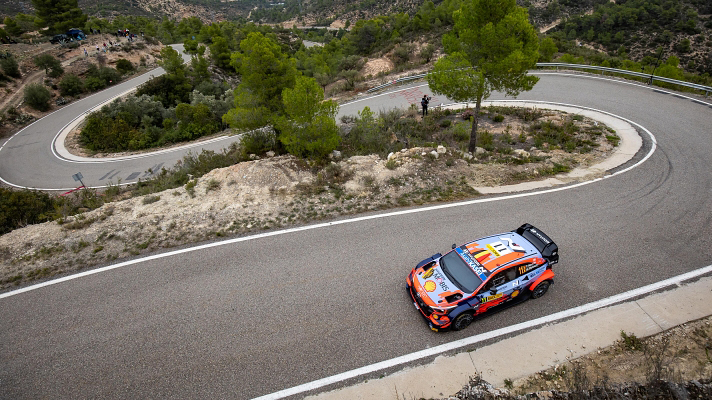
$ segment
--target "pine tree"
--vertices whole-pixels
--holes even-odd
[[[83,12],[78,5],[78,0],[31,0],[35,8],[37,17],[41,19],[44,24],[49,28],[48,31],[49,34],[63,33],[72,28],[80,28],[84,26],[87,20],[87,16]]]

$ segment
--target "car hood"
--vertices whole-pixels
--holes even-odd
[[[428,305],[438,307],[444,307],[456,302],[461,299],[464,294],[453,282],[449,280],[438,263],[434,266],[426,271],[418,271],[415,276],[416,286],[421,297]],[[456,296],[458,293],[460,296]]]

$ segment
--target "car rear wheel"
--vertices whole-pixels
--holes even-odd
[[[452,324],[452,329],[456,331],[464,329],[470,325],[474,321],[474,317],[471,313],[465,312],[456,317]]]
[[[532,293],[531,297],[535,299],[542,297],[548,290],[550,286],[550,281],[544,281],[537,285],[532,292]]]

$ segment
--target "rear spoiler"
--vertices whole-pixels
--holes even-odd
[[[541,253],[544,258],[548,260],[550,265],[558,263],[559,257],[557,244],[547,235],[543,232],[529,223],[525,223],[514,232],[522,236],[534,245]]]

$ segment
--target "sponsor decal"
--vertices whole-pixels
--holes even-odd
[[[482,265],[476,260],[472,258],[472,257],[469,253],[464,251],[460,248],[455,248],[456,251],[460,256],[473,270],[479,277],[483,282],[487,279],[486,271]]]
[[[481,263],[482,262],[488,258],[491,254],[492,253],[488,250],[484,250],[477,252],[474,256],[477,261]]]
[[[510,238],[500,238],[500,240],[505,241],[508,243],[509,247],[518,252],[525,252],[525,249],[512,241]]]
[[[423,287],[427,292],[431,292],[435,290],[437,286],[435,282],[433,281],[426,281]]]
[[[424,279],[428,279],[429,278],[433,275],[434,271],[434,267],[430,267],[432,268],[424,274],[423,277]]]
[[[445,282],[444,277],[443,275],[438,272],[437,272],[433,274],[433,277],[440,287],[442,291],[449,291],[449,288]]]
[[[550,241],[543,237],[544,236],[535,229],[530,229],[531,234],[532,233],[543,242],[546,244],[549,244],[550,242]]]
[[[500,257],[501,254],[490,244],[487,244],[486,246],[495,257]]]
[[[514,290],[516,291],[512,292],[511,297],[513,298],[518,296],[519,292],[519,290]]]
[[[497,293],[497,294],[489,296],[483,297],[481,299],[481,303],[486,303],[500,298],[504,295],[501,293]]]
[[[522,275],[523,275],[539,267],[539,265],[532,263],[528,264],[525,264],[518,267],[519,274]]]

